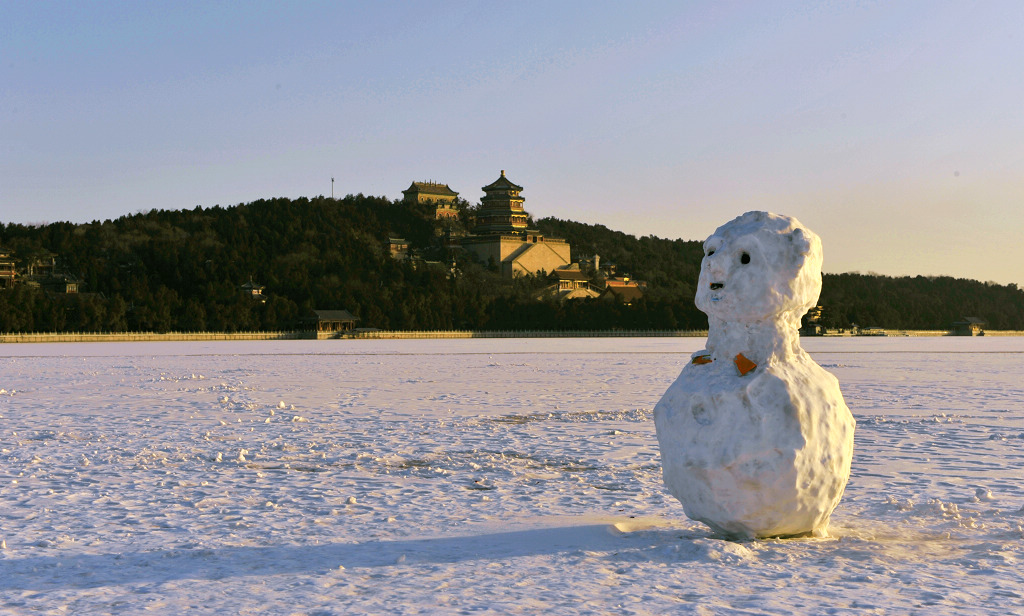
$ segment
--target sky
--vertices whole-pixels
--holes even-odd
[[[759,2],[558,2],[69,2],[0,0],[0,222],[32,223],[105,220],[146,210],[225,206],[273,197],[331,195],[363,193],[397,199],[412,181],[442,181],[473,204],[502,170],[521,187],[529,213],[603,225],[635,235],[703,240],[722,224],[750,209],[792,215],[823,238],[826,272],[951,276],[1024,285],[1024,1]]]

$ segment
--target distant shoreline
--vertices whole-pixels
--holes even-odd
[[[78,332],[74,333],[20,333],[0,334],[0,343],[56,343],[79,342],[137,342],[160,341],[277,340],[316,339],[315,332],[172,332],[165,333],[148,332]]]
[[[75,333],[22,333],[0,334],[0,343],[130,342],[173,341],[320,340],[399,339],[457,339],[480,338],[539,338],[598,337],[706,337],[706,330],[689,331],[685,330],[645,330],[529,331],[480,331],[458,330],[426,331],[394,331],[374,330],[370,331],[320,333],[308,331],[260,332],[175,332],[159,333],[155,332]]]
[[[707,337],[707,330],[586,330],[546,331],[542,330],[526,331],[366,331],[338,333],[321,333],[305,331],[265,332],[171,332],[165,333],[147,332],[93,333],[22,333],[0,334],[0,344],[26,343],[111,342],[196,341],[321,340],[439,339],[502,338],[516,338],[647,337]],[[883,330],[885,334],[856,335],[844,333],[816,337],[956,337],[951,332],[942,330]],[[1024,336],[1024,331],[989,331],[985,332],[984,336]]]

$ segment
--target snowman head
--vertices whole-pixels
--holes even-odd
[[[821,288],[822,249],[820,238],[793,218],[765,212],[747,212],[717,229],[704,243],[704,253],[695,300],[696,306],[705,313],[725,321],[754,322],[776,318],[796,321],[817,302]]]

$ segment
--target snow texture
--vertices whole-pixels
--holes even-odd
[[[696,352],[654,410],[666,486],[682,503],[687,516],[729,536],[750,538],[810,534],[825,536],[831,514],[839,502],[850,476],[855,422],[843,398],[836,378],[818,365],[801,347],[798,331],[801,317],[817,302],[821,287],[821,240],[793,218],[762,212],[749,212],[718,228],[706,241],[695,304],[709,316],[709,332],[706,349]]]
[[[846,400],[857,410],[857,454],[841,507],[834,511],[827,538],[732,542],[679,514],[680,504],[664,488],[651,409],[704,338],[93,343],[0,345],[0,615],[198,614],[205,615],[493,614],[658,615],[880,614],[989,616],[1024,613],[1024,338],[978,338],[812,338],[802,343],[811,356],[841,379]]]

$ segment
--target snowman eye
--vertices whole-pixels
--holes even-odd
[[[750,256],[747,252],[743,252],[740,257],[740,262],[745,265],[750,263]]]

